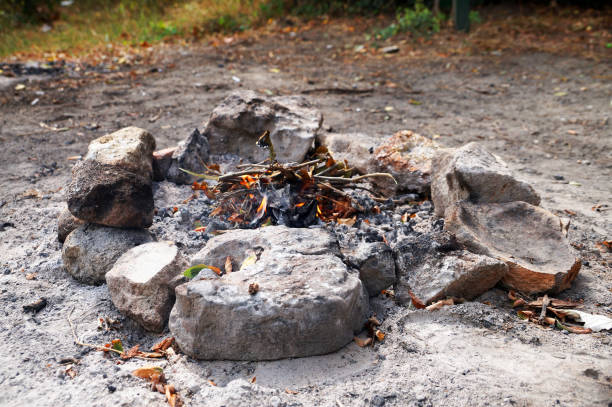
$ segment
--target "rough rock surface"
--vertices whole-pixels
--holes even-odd
[[[399,243],[395,248],[397,260],[398,280],[396,286],[396,297],[400,303],[407,303],[411,300],[410,291],[425,304],[449,297],[472,299],[482,294],[499,282],[508,270],[507,265],[502,261],[483,255],[477,255],[461,249],[450,235],[442,232],[425,233],[417,237],[410,237]]]
[[[74,166],[72,172],[72,179],[67,189],[67,201],[69,210],[74,216],[87,222],[116,227],[149,227],[152,222],[154,206],[151,179],[112,165],[101,164],[93,160],[84,160]]]
[[[204,134],[209,141],[211,154],[233,153],[253,162],[258,162],[268,158],[268,152],[256,146],[256,142],[265,130],[269,130],[278,162],[301,162],[312,145],[323,120],[322,114],[308,103],[306,99],[300,96],[290,96],[268,97],[257,94],[252,91],[236,91],[229,96],[218,106],[213,110]]]
[[[207,138],[198,131],[196,128],[186,139],[179,143],[178,148],[173,152],[171,162],[166,174],[167,179],[178,184],[190,184],[197,178],[180,170],[182,168],[197,173],[203,173],[206,169],[205,164],[209,159],[209,146]]]
[[[152,236],[146,230],[128,229],[120,229],[88,224],[75,229],[65,240],[62,250],[62,257],[65,270],[82,283],[96,285],[105,282],[105,275],[113,266],[116,260],[124,253],[131,248],[153,240]]]
[[[153,181],[161,181],[165,180],[168,171],[172,163],[172,157],[174,153],[178,147],[172,147],[164,149],[153,152]]]
[[[557,293],[569,287],[581,268],[581,261],[577,258],[563,234],[560,219],[542,208],[523,202],[515,202],[495,204],[472,204],[468,202],[462,202],[449,207],[445,221],[445,229],[454,234],[458,242],[465,246],[472,252],[498,258],[508,263],[509,269],[501,282],[507,286],[527,294],[546,292]]]
[[[456,149],[450,149],[440,150],[433,159],[433,176],[431,188],[431,193],[436,215],[442,217],[446,209],[455,202],[466,200],[476,203],[500,203],[516,201],[522,201],[539,206],[540,198],[536,191],[527,183],[516,179],[512,172],[500,158],[492,154],[479,144],[473,142]]]
[[[317,141],[321,146],[325,146],[336,161],[342,161],[346,160],[351,168],[362,174],[371,172],[374,164],[374,150],[379,146],[375,139],[368,135],[360,133],[341,134],[339,133],[322,133],[317,135]]]
[[[94,160],[101,164],[117,166],[123,169],[140,175],[146,178],[152,178],[152,154],[156,145],[155,140],[151,134],[143,129],[135,127],[126,127],[115,132],[91,141],[89,145],[85,160]]]
[[[406,191],[424,193],[429,191],[431,182],[432,158],[439,147],[436,143],[427,138],[408,130],[404,130],[396,133],[374,151],[374,161],[378,171],[391,173],[396,180],[397,184],[388,179],[382,178],[375,178],[372,182],[380,189],[387,192],[400,191]]]
[[[62,211],[58,217],[58,241],[63,243],[68,235],[74,230],[85,223],[85,222],[73,216],[67,208]]]
[[[347,263],[359,271],[359,276],[363,283],[369,295],[374,296],[380,294],[381,290],[387,288],[396,282],[395,262],[392,250],[388,245],[382,242],[368,242],[362,241],[348,247],[342,247],[341,251]]]
[[[175,243],[170,241],[146,243],[132,248],[123,254],[106,275],[106,280],[112,301],[120,312],[136,321],[147,330],[155,332],[161,332],[166,324],[175,299],[174,290],[177,285],[185,281],[181,274],[188,266],[188,261],[181,256]]]
[[[192,281],[177,287],[175,305],[171,313],[169,327],[182,351],[193,357],[201,359],[268,360],[324,354],[337,350],[352,340],[354,332],[362,328],[368,307],[367,295],[357,275],[349,273],[346,266],[340,259],[336,241],[323,229],[292,229],[281,226],[271,226],[255,230],[236,230],[214,238],[192,260],[192,264],[201,263],[223,268],[227,257],[231,257],[233,272],[220,277],[210,273],[202,273]],[[241,263],[250,256],[257,261],[240,270]]]

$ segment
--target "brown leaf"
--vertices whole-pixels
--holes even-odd
[[[163,376],[163,370],[161,367],[153,366],[147,366],[134,370],[132,373],[134,376],[151,381],[160,381]]]
[[[523,306],[527,304],[525,300],[521,298],[519,298],[515,300],[513,304],[513,308],[520,307],[518,306]]]
[[[173,385],[166,385],[164,390],[165,390],[166,399],[168,403],[171,407],[176,407],[178,398],[176,391]]]
[[[408,292],[409,296],[410,295],[412,302],[413,305],[418,309],[425,309],[426,307],[424,303],[414,295],[410,289]]]
[[[65,370],[65,374],[69,376],[70,378],[74,379],[75,376],[76,378],[77,372],[72,366]]]
[[[363,339],[358,337],[354,337],[354,340],[356,344],[360,347],[365,347],[372,344],[373,343],[373,339],[370,337]]]
[[[513,290],[510,290],[508,293],[508,297],[511,301],[515,301],[519,298]]]
[[[336,222],[339,224],[346,225],[350,227],[351,227],[355,224],[356,220],[356,216],[355,216],[351,218],[340,218],[336,219]]]
[[[255,376],[250,379],[250,383],[255,383],[256,381],[256,377]]]
[[[125,352],[119,356],[123,359],[127,359],[126,360],[134,357],[140,354],[139,347],[141,345],[135,345],[135,346],[131,348],[126,352]]]
[[[248,289],[248,293],[251,295],[256,295],[259,290],[259,285],[256,283],[250,283]]]
[[[453,298],[448,298],[450,299],[446,299],[438,301],[426,307],[426,310],[431,311],[437,310],[440,309],[445,306],[449,305],[454,305],[455,303]]]
[[[288,394],[294,395],[299,394],[299,392],[292,390],[288,388],[286,388],[285,391]]]
[[[386,336],[385,333],[379,330],[376,330],[374,334],[374,335],[378,341],[382,342]]]
[[[216,388],[217,384],[212,380],[208,380],[208,384],[212,386],[215,386]]]
[[[168,349],[169,347],[173,345],[174,341],[174,337],[167,337],[162,340],[156,344],[150,349],[155,352],[160,351],[164,351]]]
[[[225,262],[225,273],[228,274],[232,272],[232,264],[231,257],[229,256],[227,256]]]

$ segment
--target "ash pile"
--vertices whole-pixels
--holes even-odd
[[[531,186],[517,178],[503,161],[475,142],[451,150],[411,131],[403,130],[379,142],[363,134],[336,134],[322,130],[323,115],[301,97],[264,97],[248,90],[230,94],[213,112],[203,132],[195,130],[178,146],[156,151],[155,139],[146,130],[130,127],[92,141],[83,160],[75,165],[67,194],[67,209],[58,224],[65,270],[84,284],[107,284],[115,308],[151,332],[162,332],[168,328],[182,352],[197,359],[266,360],[332,353],[354,340],[362,347],[384,341],[379,316],[372,312],[372,301],[384,301],[392,307],[435,308],[473,299],[495,286],[505,287],[514,299],[561,292],[570,287],[582,264],[566,240],[567,224],[540,206],[540,197]],[[563,326],[584,327],[563,319]]]

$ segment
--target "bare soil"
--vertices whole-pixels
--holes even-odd
[[[175,145],[196,127],[202,128],[214,106],[234,88],[247,88],[273,94],[305,94],[324,113],[326,129],[338,132],[363,132],[377,139],[408,128],[452,147],[476,140],[504,159],[542,194],[542,206],[571,220],[569,237],[585,263],[573,287],[560,297],[584,300],[587,312],[612,315],[612,256],[595,244],[611,238],[612,224],[612,62],[540,53],[500,54],[482,53],[472,56],[416,56],[410,42],[401,43],[399,54],[355,53],[362,35],[348,35],[337,26],[294,33],[281,33],[256,39],[239,38],[215,47],[201,45],[162,51],[153,66],[140,66],[87,76],[87,72],[70,70],[48,76],[21,76],[10,80],[0,92],[0,343],[4,343],[0,358],[0,404],[16,406],[165,406],[165,396],[150,391],[144,382],[129,373],[148,362],[135,359],[121,363],[105,354],[75,345],[67,318],[70,314],[81,340],[99,345],[119,337],[127,347],[139,343],[145,349],[164,337],[145,333],[115,310],[105,286],[93,287],[78,284],[63,270],[55,220],[64,205],[63,187],[69,182],[72,156],[85,154],[89,141],[130,124],[150,130],[161,148]],[[609,333],[578,335],[545,329],[517,318],[503,290],[494,289],[475,301],[433,312],[415,311],[380,297],[372,301],[388,337],[373,348],[359,348],[353,343],[332,355],[259,363],[195,361],[185,357],[159,363],[188,405],[420,406],[495,405],[522,406],[607,406],[612,402],[612,339]],[[113,331],[98,330],[98,318],[105,315],[121,321],[121,327]],[[25,312],[22,307],[44,297],[48,304],[37,313]],[[64,372],[69,366],[77,373],[73,379]],[[13,86],[21,80],[27,88],[17,91]],[[79,363],[62,364],[68,357]]]

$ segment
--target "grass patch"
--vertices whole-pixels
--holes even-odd
[[[92,1],[76,2],[66,7],[57,7],[60,17],[46,27],[44,23],[26,22],[6,10],[0,12],[0,58],[19,53],[25,55],[38,55],[49,53],[85,54],[101,45],[110,44],[137,45],[143,42],[154,43],[170,38],[204,34],[214,32],[232,32],[246,29],[271,17],[283,14],[283,1],[245,0],[190,0],[167,2],[152,0],[121,0],[123,1],[96,2]]]

